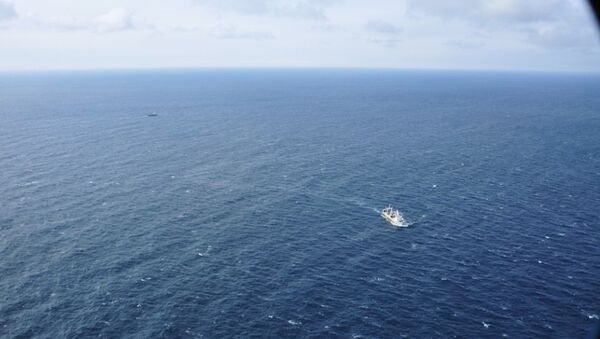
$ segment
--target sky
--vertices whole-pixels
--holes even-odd
[[[600,72],[600,38],[586,1],[572,0],[168,0],[0,0],[0,70],[121,69],[136,68],[286,67],[392,68],[409,69],[450,69],[585,72]]]

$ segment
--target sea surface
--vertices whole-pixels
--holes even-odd
[[[600,75],[368,70],[221,70],[0,73],[0,337],[5,338],[450,338],[584,338],[600,316]],[[409,228],[393,228],[377,212],[389,204],[399,209],[410,224]]]

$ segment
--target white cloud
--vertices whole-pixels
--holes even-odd
[[[326,9],[339,1],[335,0],[222,0],[218,1],[206,0],[196,0],[197,3],[204,6],[216,8],[222,10],[236,12],[245,15],[284,17],[308,19],[317,19],[319,20],[326,19]]]
[[[402,28],[398,26],[382,20],[369,20],[365,25],[365,30],[375,36],[369,39],[372,42],[383,45],[387,47],[394,47],[397,43],[401,41],[400,36],[402,32]]]
[[[537,47],[554,49],[563,48],[596,49],[597,44],[593,43],[596,38],[595,28],[586,12],[584,1],[568,0],[448,0],[444,1],[430,0],[407,0],[409,14],[422,18],[433,18],[443,21],[437,25],[447,26],[449,22],[459,22],[471,26],[464,29],[483,32],[489,37],[509,33],[517,40]],[[454,41],[448,44],[457,46],[480,45],[481,41]]]
[[[142,28],[154,28],[150,25],[134,25],[132,18],[132,12],[122,8],[115,8],[103,13],[89,16],[69,16],[70,13],[61,13],[61,16],[45,16],[28,13],[13,22],[13,29],[23,29],[34,30],[42,32],[49,32],[53,31],[60,32],[85,32],[104,33],[121,31]]]
[[[125,9],[121,8],[116,8],[98,16],[93,19],[93,24],[96,31],[101,32],[110,32],[126,30],[134,28],[132,21],[132,13]]]
[[[241,39],[260,40],[273,39],[274,35],[268,32],[256,31],[240,31],[232,26],[217,26],[212,29],[210,35],[213,37],[220,39]]]
[[[17,13],[16,12],[13,4],[8,2],[0,1],[0,21],[12,19],[17,17]]]
[[[563,25],[538,25],[540,26],[530,28],[526,32],[526,41],[532,44],[546,48],[556,50],[564,50],[581,49],[584,51],[597,50],[598,46],[590,37],[591,34],[580,27],[566,27]]]
[[[476,49],[481,48],[486,46],[483,42],[475,41],[450,41],[446,43],[447,46],[454,47],[462,49]]]
[[[380,34],[391,35],[397,35],[401,33],[402,29],[398,26],[382,20],[369,20],[365,26],[368,31]]]
[[[447,0],[443,1],[435,0],[408,0],[407,3],[409,12],[427,16],[433,16],[448,20],[466,20],[478,24],[517,23],[527,23],[549,21],[556,19],[557,17],[565,15],[565,11],[569,11],[572,7],[570,1],[566,0]]]

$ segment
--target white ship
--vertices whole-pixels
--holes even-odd
[[[381,216],[394,226],[399,227],[408,227],[408,225],[404,219],[402,215],[398,210],[393,208],[390,206],[388,206],[381,211]]]

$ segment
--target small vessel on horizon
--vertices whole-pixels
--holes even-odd
[[[155,112],[153,112],[146,115],[149,117],[155,117],[159,115]]]
[[[393,208],[390,206],[388,206],[381,211],[381,216],[394,226],[399,227],[408,227],[408,225],[402,215],[398,210]]]

